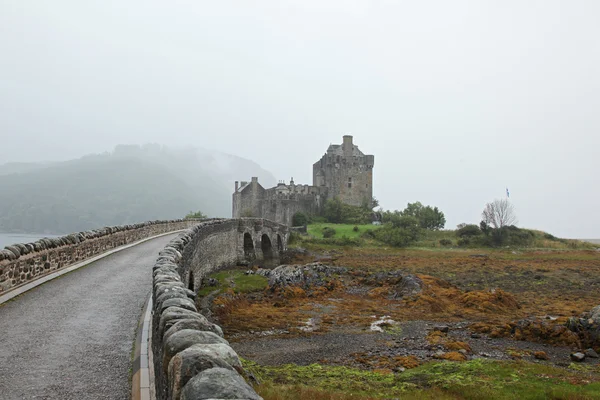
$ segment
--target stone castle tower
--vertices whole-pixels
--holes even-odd
[[[373,198],[372,174],[374,163],[374,155],[364,155],[357,146],[353,144],[353,137],[345,134],[342,145],[330,145],[324,156],[313,165],[313,185],[319,187],[327,187],[328,199],[337,197],[343,202],[350,205],[359,206],[364,204],[371,205]]]
[[[313,186],[295,184],[292,178],[288,186],[282,181],[275,187],[265,190],[258,182],[258,177],[252,177],[251,182],[235,182],[235,190],[233,194],[233,207],[232,214],[233,218],[248,217],[260,217],[291,226],[293,215],[297,212],[301,212],[314,215],[320,212],[326,200],[338,198],[343,202],[350,205],[359,206],[366,204],[371,207],[373,199],[373,177],[374,155],[365,155],[354,145],[352,136],[346,134],[341,145],[330,145],[323,157],[313,165]]]

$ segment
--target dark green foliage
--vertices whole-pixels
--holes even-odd
[[[185,216],[185,219],[204,219],[208,217],[200,211],[195,212],[191,211]]]
[[[470,246],[472,242],[470,237],[466,237],[462,238],[461,237],[458,241],[457,239],[457,245],[460,247],[466,247]]]
[[[329,223],[361,224],[370,223],[372,211],[368,208],[349,205],[344,203],[337,197],[326,202],[324,208],[323,215]]]
[[[446,221],[444,214],[436,207],[424,206],[419,202],[409,203],[405,209],[401,211],[387,211],[382,213],[382,222],[389,222],[394,219],[402,216],[407,217],[413,217],[417,219],[420,228],[431,230],[439,230],[444,228]]]
[[[325,227],[322,231],[323,235],[323,238],[331,238],[335,236],[336,232],[334,228],[329,227]]]
[[[290,245],[298,243],[301,241],[301,237],[300,233],[293,231],[291,231],[288,240],[288,244]]]
[[[381,228],[373,232],[377,240],[396,247],[405,247],[417,241],[420,234],[419,222],[417,218],[412,216],[402,216],[398,214],[394,214],[389,221]]]
[[[353,229],[354,232],[358,232],[359,231],[359,227],[358,226],[354,226]]]
[[[451,246],[453,244],[451,240],[447,239],[442,239],[438,241],[441,246]]]
[[[465,225],[460,228],[456,230],[456,235],[461,238],[472,237],[477,236],[482,234],[482,232],[478,226],[473,224],[468,224],[470,225]]]
[[[487,246],[491,247],[508,246],[517,246],[524,247],[531,246],[535,239],[535,232],[525,229],[521,229],[513,225],[507,226],[500,228],[493,228],[482,221],[479,228],[475,225],[467,225],[456,231],[457,235],[461,238],[456,244],[463,247],[468,246]]]
[[[319,243],[330,245],[341,246],[346,246],[357,247],[361,245],[362,243],[360,239],[356,238],[348,238],[347,236],[343,236],[340,238],[328,238],[322,239]]]
[[[305,214],[301,212],[297,212],[293,215],[292,220],[292,226],[304,226],[310,223],[310,218]]]

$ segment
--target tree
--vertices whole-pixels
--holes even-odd
[[[407,207],[401,212],[401,215],[415,217],[419,222],[419,226],[424,229],[435,230],[443,229],[446,222],[444,214],[436,207],[432,208],[431,206],[424,206],[419,201],[414,203],[408,203]]]
[[[482,221],[485,225],[490,226],[495,229],[500,229],[506,226],[511,226],[516,224],[517,220],[514,208],[506,199],[497,199],[490,203],[487,203],[482,213]]]
[[[207,216],[200,211],[195,211],[197,212],[190,211],[185,217],[185,219],[204,219],[208,218]]]
[[[292,220],[292,226],[304,226],[308,224],[310,220],[308,216],[307,215],[303,213],[298,211],[293,215]]]

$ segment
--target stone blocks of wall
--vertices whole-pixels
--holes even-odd
[[[152,346],[153,352],[156,395],[158,400],[193,399],[261,399],[242,376],[243,370],[238,356],[223,337],[223,333],[220,327],[208,321],[195,307],[195,292],[187,288],[182,279],[194,258],[199,262],[198,253],[206,249],[200,244],[210,238],[221,237],[231,241],[229,233],[239,234],[239,220],[214,220],[201,223],[183,232],[169,243],[160,253],[153,270],[153,341]],[[218,239],[211,245],[219,245]],[[233,240],[234,245],[238,245],[237,240]]]
[[[76,233],[56,238],[44,238],[33,243],[9,245],[0,251],[0,294],[27,283],[47,274],[80,262],[121,246],[164,233],[185,229],[197,224],[200,220],[169,220],[167,221],[153,221],[131,225],[116,226]]]

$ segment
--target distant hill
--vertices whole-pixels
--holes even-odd
[[[231,216],[231,196],[235,180],[247,179],[251,176],[259,176],[261,180],[274,185],[275,178],[257,164],[247,159],[203,149],[172,149],[158,145],[119,145],[113,152],[86,156],[76,160],[54,163],[13,163],[0,166],[0,231],[7,232],[67,233],[112,225],[125,224],[157,219],[171,219],[183,217],[187,212],[199,210],[210,216]]]

